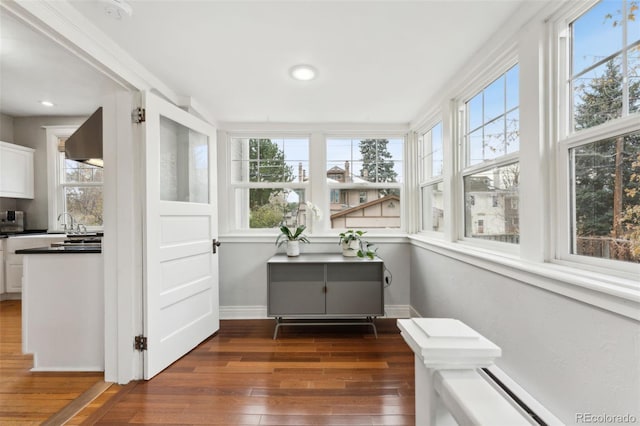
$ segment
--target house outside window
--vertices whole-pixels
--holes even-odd
[[[329,207],[330,228],[363,228],[396,229],[401,228],[401,190],[403,179],[403,160],[404,138],[337,138],[326,139],[327,158],[326,171],[330,195],[335,191],[340,191],[340,203],[334,203],[334,195],[330,196],[332,202]]]
[[[275,228],[284,223],[289,226],[306,224],[308,220],[305,205],[309,177],[309,139],[304,137],[233,137],[230,141],[231,163],[231,181],[236,214],[236,228],[244,229]]]
[[[496,241],[515,244],[519,243],[519,228],[513,224],[518,222],[518,209],[513,209],[511,200],[519,197],[519,90],[519,66],[515,64],[497,78],[477,92],[464,102],[463,113],[465,120],[464,124],[463,165],[462,171],[464,194],[464,237]],[[483,225],[481,234],[473,225],[478,223],[481,216]]]
[[[427,131],[420,135],[418,139],[418,158],[421,204],[421,231],[434,231],[442,233],[444,229],[443,170],[444,158],[442,122],[440,121],[434,125]]]
[[[560,70],[565,70],[558,80],[560,97],[559,126],[561,130],[558,141],[560,157],[562,191],[558,203],[568,215],[559,212],[560,226],[558,245],[560,258],[589,263],[618,261],[640,263],[640,115],[640,21],[636,17],[639,3],[629,0],[599,1],[583,11],[565,27],[559,29],[559,45],[569,52],[566,62],[560,61]]]

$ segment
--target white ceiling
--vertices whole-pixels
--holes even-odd
[[[101,97],[113,90],[118,85],[75,55],[64,49],[57,43],[3,11],[0,15],[0,112],[15,117],[52,115],[81,116],[88,115],[100,106]],[[40,105],[41,100],[49,100],[56,104],[51,108]]]
[[[74,0],[70,3],[139,62],[180,95],[193,97],[221,122],[348,122],[405,123],[413,119],[429,98],[449,81],[451,77],[526,0],[358,1],[301,0],[297,1],[129,0],[134,15],[117,20],[105,13],[105,0]],[[37,110],[30,103],[49,96],[56,96],[81,110],[111,84],[84,63],[58,47],[57,52],[30,30],[17,29],[3,16],[2,27],[2,96],[1,111],[14,115],[34,114]],[[289,67],[299,63],[310,63],[319,70],[318,78],[310,82],[293,81],[288,74]],[[5,52],[7,30],[16,42],[26,44]]]

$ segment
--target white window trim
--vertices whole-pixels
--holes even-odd
[[[335,235],[343,230],[330,227],[329,212],[328,213],[330,189],[361,188],[392,188],[399,189],[401,194],[401,229],[385,229],[371,228],[368,235],[386,237],[397,237],[406,235],[407,211],[404,194],[406,193],[406,176],[402,183],[370,183],[358,184],[340,183],[330,184],[325,180],[312,177],[326,174],[326,140],[333,138],[395,138],[403,140],[403,169],[406,174],[408,166],[407,145],[407,129],[397,130],[351,130],[327,131],[313,124],[284,126],[295,128],[291,131],[269,129],[267,125],[244,125],[253,128],[249,131],[220,131],[219,158],[225,158],[225,163],[219,166],[219,178],[224,187],[220,186],[220,193],[226,194],[226,203],[221,195],[221,207],[226,211],[221,217],[220,229],[223,236],[240,238],[244,241],[253,237],[259,240],[265,237],[270,238],[278,233],[276,229],[251,229],[236,226],[238,216],[242,208],[235,205],[235,190],[245,188],[263,188],[284,187],[294,189],[305,189],[305,199],[322,209],[322,219],[315,219],[307,234],[311,237],[323,238]],[[305,183],[295,182],[272,183],[258,182],[232,182],[230,166],[231,162],[231,151],[230,146],[234,138],[296,138],[309,140],[309,181]],[[266,131],[260,131],[260,127],[265,127]]]
[[[322,166],[326,174],[326,141],[330,139],[379,139],[383,138],[390,139],[401,139],[403,142],[403,156],[402,160],[403,170],[403,181],[396,183],[388,182],[376,183],[378,182],[356,183],[328,183],[326,179],[322,179],[323,184],[323,192],[329,196],[330,189],[384,189],[391,188],[400,190],[400,228],[391,229],[373,228],[360,228],[367,231],[369,235],[373,234],[382,235],[394,235],[407,233],[408,210],[406,200],[407,171],[409,167],[414,167],[413,163],[408,167],[408,158],[407,152],[408,138],[406,133],[392,132],[362,132],[354,131],[336,133],[328,132],[323,134],[323,145],[325,160]],[[327,217],[324,223],[323,233],[327,234],[344,232],[347,228],[331,228],[331,224],[329,218],[329,212],[327,212]]]
[[[465,165],[467,145],[465,139],[466,119],[465,104],[494,81],[520,62],[516,43],[512,43],[504,48],[501,55],[486,66],[488,70],[481,75],[476,77],[461,91],[459,96],[454,101],[455,108],[452,112],[456,130],[454,171],[452,177],[455,181],[456,195],[455,208],[451,215],[455,222],[453,240],[462,243],[467,244],[471,247],[484,247],[491,250],[515,255],[520,252],[520,244],[516,244],[486,240],[480,240],[465,236],[465,217],[464,178],[468,175],[492,169],[492,168],[519,162],[520,151],[508,154],[470,166]],[[520,108],[520,101],[517,107]]]
[[[571,229],[572,219],[570,183],[569,151],[573,148],[628,133],[640,131],[640,113],[625,116],[590,128],[577,131],[573,129],[572,104],[568,81],[569,77],[570,51],[571,42],[569,25],[600,1],[592,0],[565,8],[553,22],[552,27],[550,44],[552,48],[550,52],[552,69],[552,98],[557,102],[551,102],[551,123],[555,123],[552,128],[552,139],[554,145],[556,179],[555,192],[556,206],[553,224],[554,231],[551,237],[552,251],[551,262],[556,264],[624,278],[640,275],[640,264],[629,262],[571,254]]]
[[[48,202],[48,232],[64,232],[57,220],[58,213],[58,209],[62,202],[58,189],[59,185],[59,161],[58,142],[60,138],[67,138],[73,134],[79,126],[45,126],[47,158],[47,172]]]
[[[445,122],[442,111],[438,111],[437,114],[433,114],[430,119],[424,121],[424,125],[417,130],[416,141],[416,162],[414,166],[416,170],[415,174],[417,182],[417,206],[416,229],[418,233],[429,237],[441,240],[445,238],[449,214],[446,201],[447,197],[445,189],[445,177],[447,170],[447,165],[451,162],[448,153],[447,145],[444,141],[447,136],[445,129]],[[443,188],[444,231],[436,231],[429,229],[424,229],[423,222],[425,212],[423,210],[423,189],[438,184],[442,184]],[[424,146],[424,135],[432,130],[436,125],[441,125],[442,137],[443,165],[442,174],[435,176],[426,176],[426,172],[423,170]]]
[[[467,244],[454,244],[425,238],[419,235],[410,235],[409,239],[413,245],[437,253],[518,281],[562,295],[640,321],[640,290],[637,284],[637,276],[617,277],[603,271],[593,272],[562,264],[539,262],[530,262],[510,253],[498,254],[493,250],[482,247],[473,247]]]
[[[234,182],[231,175],[232,153],[231,145],[234,139],[250,139],[254,138],[267,139],[307,139],[309,146],[309,152],[311,147],[311,137],[309,133],[291,132],[250,132],[228,133],[225,143],[226,155],[222,158],[226,158],[225,180],[228,197],[227,201],[228,217],[228,222],[226,228],[235,233],[251,233],[258,234],[267,232],[270,234],[277,232],[272,229],[249,229],[249,214],[247,202],[242,199],[239,203],[236,197],[236,189],[243,189],[281,188],[294,189],[304,189],[306,201],[310,199],[310,184],[301,182]],[[244,225],[238,226],[239,221]],[[309,165],[312,159],[309,159]]]

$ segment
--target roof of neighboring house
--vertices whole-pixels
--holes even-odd
[[[330,216],[330,219],[334,219],[340,217],[345,216],[356,211],[358,211],[387,201],[394,200],[399,202],[400,198],[396,195],[387,195],[387,196],[368,202],[359,205],[354,207],[343,210],[334,214]]]

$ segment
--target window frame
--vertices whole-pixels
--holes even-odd
[[[250,133],[229,133],[227,140],[227,178],[229,193],[229,198],[228,209],[230,221],[230,229],[242,232],[262,232],[274,230],[277,228],[250,228],[250,212],[248,204],[249,198],[249,190],[254,189],[282,189],[301,190],[305,190],[305,200],[310,200],[311,194],[311,186],[310,182],[313,174],[309,172],[309,180],[306,182],[250,182],[252,181],[240,182],[234,181],[232,177],[233,171],[232,145],[236,139],[306,139],[309,156],[311,157],[310,149],[311,147],[311,135],[307,133],[264,132]],[[238,200],[236,195],[238,190],[246,190],[247,194],[242,200]],[[311,169],[311,158],[308,159],[309,168]]]
[[[323,147],[325,155],[321,170],[325,171],[324,177],[326,176],[328,143],[329,139],[348,139],[353,140],[358,139],[362,140],[367,139],[398,139],[402,141],[402,160],[403,174],[401,182],[377,182],[355,183],[339,183],[341,182],[330,183],[323,179],[325,185],[324,192],[328,194],[335,189],[340,190],[351,189],[361,191],[364,189],[398,189],[400,193],[400,226],[397,228],[374,228],[360,227],[357,229],[378,233],[392,233],[405,232],[407,227],[406,212],[406,199],[405,201],[407,174],[407,133],[402,134],[398,132],[362,132],[336,133],[328,132],[323,134],[324,146]],[[342,232],[348,228],[332,228],[330,217],[330,206],[326,205],[323,210],[326,211],[326,216],[324,232],[329,233]]]
[[[497,168],[515,164],[520,162],[520,140],[518,151],[510,153],[472,165],[467,165],[469,146],[467,141],[468,119],[466,109],[466,104],[495,81],[507,73],[513,67],[520,64],[518,51],[516,44],[504,49],[500,57],[486,68],[486,72],[463,90],[455,102],[455,119],[457,130],[457,158],[454,175],[457,197],[455,212],[456,225],[454,239],[469,245],[512,254],[517,254],[520,250],[520,244],[480,239],[466,236],[465,221],[466,210],[464,184],[465,177]],[[518,108],[520,112],[521,106],[521,79],[519,75],[518,84],[519,95]],[[508,110],[504,109],[507,115]],[[520,129],[520,119],[518,128]]]
[[[418,232],[440,239],[444,238],[447,228],[448,217],[450,214],[447,209],[446,200],[444,196],[445,188],[446,163],[448,159],[445,143],[445,122],[440,113],[428,122],[428,125],[421,128],[418,133],[417,138],[417,162],[416,167],[417,171],[418,183],[417,187],[419,200],[418,205]],[[425,229],[424,194],[424,190],[429,187],[433,187],[438,185],[443,185],[443,229],[439,231],[431,229]],[[442,156],[443,160],[442,171],[439,175],[434,175],[430,167],[426,167],[425,159],[433,153],[432,139],[433,131],[437,126],[441,126],[442,152]],[[426,135],[429,135],[430,141],[425,140]]]
[[[572,37],[571,24],[586,13],[600,1],[591,0],[564,10],[553,22],[552,41],[552,86],[554,93],[551,111],[553,127],[552,138],[556,160],[555,176],[556,188],[550,192],[555,193],[556,207],[552,227],[555,231],[550,239],[553,246],[552,263],[589,270],[618,276],[631,278],[640,271],[640,265],[632,262],[586,256],[572,253],[572,242],[575,237],[572,231],[575,218],[572,198],[570,153],[572,149],[626,134],[640,131],[640,112],[629,113],[623,101],[623,115],[598,125],[583,129],[575,129],[573,112],[571,62]]]
[[[104,199],[104,181],[101,183],[95,183],[89,182],[80,184],[76,183],[66,183],[62,182],[62,176],[64,168],[64,153],[58,151],[58,144],[60,139],[66,139],[76,131],[79,126],[45,126],[46,137],[47,159],[47,168],[48,194],[56,194],[48,197],[48,232],[63,232],[64,230],[57,218],[64,210],[65,201],[64,190],[67,187],[99,187],[103,188],[103,201]],[[94,232],[103,231],[104,227],[104,222],[102,226],[86,226],[87,231]]]

